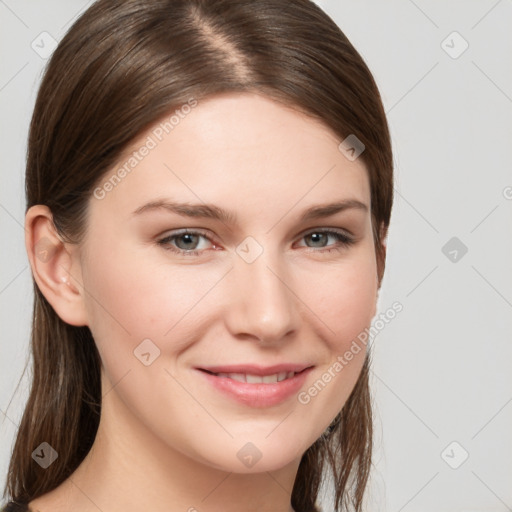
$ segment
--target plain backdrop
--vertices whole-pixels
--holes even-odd
[[[399,300],[404,309],[374,338],[372,381],[375,406],[375,456],[367,510],[393,512],[512,511],[512,188],[512,2],[508,0],[464,0],[440,2],[429,0],[327,0],[319,3],[335,20],[367,62],[380,88],[392,133],[396,176],[395,200],[389,237],[386,273],[379,298],[380,313]],[[28,374],[12,398],[27,358],[32,297],[31,275],[24,247],[24,168],[28,127],[37,89],[53,37],[57,42],[90,2],[75,0],[0,0],[0,160],[1,164],[0,209],[1,240],[0,269],[1,356],[0,361],[0,473],[3,486],[14,437],[28,392]],[[327,495],[324,506],[327,512],[332,511]]]

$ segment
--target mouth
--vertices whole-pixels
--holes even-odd
[[[196,368],[210,386],[217,392],[246,406],[257,408],[265,408],[280,404],[298,393],[305,382],[307,377],[314,367],[306,365],[282,365],[264,368],[244,365],[246,366],[226,367]]]
[[[291,379],[300,372],[286,371],[265,375],[259,375],[247,373],[225,372],[212,372],[208,370],[201,370],[211,375],[222,378],[228,378],[240,382],[252,384],[270,384],[280,382]]]

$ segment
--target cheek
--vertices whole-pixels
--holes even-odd
[[[141,253],[135,253],[132,246],[122,249],[120,244],[104,245],[102,250],[91,251],[83,277],[90,328],[104,362],[113,361],[114,367],[131,365],[134,360],[134,351],[143,340],[150,339],[161,352],[171,349],[176,353],[187,344],[197,329],[194,325],[201,301],[222,277],[225,269],[201,270],[193,265],[171,265],[155,261]]]
[[[341,351],[369,325],[375,313],[377,294],[377,279],[375,258],[372,252],[368,251],[360,251],[352,257],[340,263],[335,267],[327,267],[321,274],[317,274],[309,286],[304,286],[302,296],[307,298],[306,303],[311,304],[311,308],[325,327],[325,339],[332,349],[337,352]],[[313,281],[315,286],[310,286]]]
[[[345,261],[335,269],[326,270],[321,279],[317,279],[314,287],[309,286],[308,302],[319,320],[318,324],[326,349],[326,356],[314,376],[307,383],[297,398],[299,405],[299,413],[305,422],[310,418],[315,418],[314,435],[319,436],[343,407],[350,395],[360,375],[367,351],[365,332],[374,316],[377,290],[375,259],[370,251]]]
[[[194,271],[193,265],[177,267],[163,264],[148,264],[143,257],[134,256],[133,249],[124,251],[111,247],[103,252],[98,251],[88,261],[84,279],[90,328],[101,358],[107,391],[115,386],[116,394],[109,395],[116,408],[115,396],[119,396],[132,412],[145,418],[146,424],[155,426],[151,420],[155,410],[161,409],[163,401],[172,396],[172,402],[165,407],[170,411],[186,410],[191,400],[164,370],[171,370],[174,358],[198,336],[197,318],[198,304],[219,278],[211,273]],[[162,426],[174,424],[171,417],[162,417]],[[154,389],[170,390],[162,396],[155,394]]]
[[[96,252],[87,260],[87,271],[84,276],[84,286],[88,294],[88,305],[92,323],[96,325],[107,323],[111,327],[116,326],[135,335],[147,335],[162,331],[181,313],[197,294],[198,280],[193,272],[178,271],[160,264],[155,264],[148,257],[145,261],[143,254],[135,254],[133,247],[117,250],[112,246]],[[143,331],[152,328],[152,333]]]

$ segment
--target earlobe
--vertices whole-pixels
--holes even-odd
[[[79,262],[77,247],[62,240],[55,228],[51,211],[46,205],[35,205],[27,211],[25,222],[25,240],[26,248],[33,275],[38,287],[57,314],[63,321],[71,325],[78,326],[87,325],[87,319],[81,275],[80,260]]]

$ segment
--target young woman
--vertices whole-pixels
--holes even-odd
[[[390,136],[378,89],[366,64],[334,22],[310,0],[98,0],[78,19],[54,51],[41,84],[30,129],[26,178],[26,245],[34,280],[35,299],[32,336],[33,382],[13,451],[4,497],[11,501],[4,510],[65,511],[311,512],[319,509],[319,490],[329,474],[336,510],[361,510],[371,463],[372,423],[368,379],[370,354],[361,335],[372,321],[385,265],[385,242],[393,200],[393,175]]]

